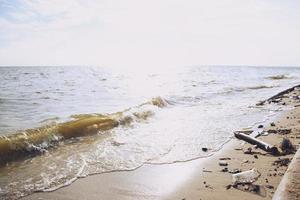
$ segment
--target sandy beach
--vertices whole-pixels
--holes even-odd
[[[113,1],[105,0],[53,0],[49,1],[33,0],[0,0],[0,200],[204,200],[272,200],[300,200],[300,1],[284,1],[256,0],[248,1],[232,0],[150,1],[128,0]]]
[[[271,199],[285,172],[294,154],[274,156],[260,149],[256,149],[251,145],[240,140],[234,139],[224,145],[223,148],[212,156],[207,158],[203,158],[187,162],[159,165],[144,165],[136,170],[99,174],[80,179],[68,186],[52,192],[35,193],[22,199],[84,199],[88,200],[93,199],[197,199],[207,200],[212,199]],[[300,127],[299,121],[300,113],[299,100],[295,97],[300,94],[298,90],[294,90],[278,97],[272,102],[283,104],[294,108],[283,112],[280,117],[273,121],[262,124],[264,132],[270,131],[268,133],[258,137],[258,139],[262,140],[279,148],[281,142],[283,138],[287,138],[291,141],[293,145],[297,146],[300,141],[299,133]],[[259,189],[250,190],[249,186],[237,187],[231,187],[232,181],[232,174],[237,172],[250,170],[254,168],[261,174],[253,184]],[[275,162],[286,158],[287,163]]]

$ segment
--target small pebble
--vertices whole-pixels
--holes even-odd
[[[203,146],[202,151],[206,152],[207,150],[208,152],[208,148],[204,147]]]
[[[222,166],[228,166],[228,163],[225,161],[221,160],[220,162],[219,160],[219,165]]]
[[[226,168],[228,167],[224,168],[220,171],[224,172],[228,172],[228,168]]]
[[[245,159],[244,158],[243,163],[248,163],[250,161]]]

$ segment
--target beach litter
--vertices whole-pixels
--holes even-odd
[[[290,134],[291,133],[291,129],[276,129],[278,130],[274,129],[271,129],[266,132],[270,133],[283,135]]]
[[[284,166],[288,166],[291,161],[291,159],[289,158],[285,158],[281,159],[283,158],[279,158],[273,162],[273,166],[274,165],[278,167]]]
[[[236,138],[244,141],[256,146],[256,147],[261,149],[272,154],[273,155],[278,155],[279,153],[277,147],[271,145],[258,139],[240,132],[235,132],[234,134]]]
[[[233,185],[244,183],[252,183],[256,181],[260,176],[261,175],[259,171],[255,168],[252,169],[247,171],[246,171],[238,173],[232,175],[232,179]]]
[[[260,176],[261,175],[259,171],[255,168],[254,167],[253,169],[246,171],[238,173],[232,175],[232,184],[227,186],[226,185],[226,189],[230,189],[232,187],[234,188],[242,191],[254,193],[263,197],[267,196],[266,195],[266,191],[264,187],[260,185],[253,184]]]

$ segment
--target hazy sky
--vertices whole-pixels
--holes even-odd
[[[0,65],[70,65],[74,64],[115,66],[120,67],[126,66],[147,67],[177,66],[214,64],[249,65],[300,65],[300,1],[294,0],[0,0]]]

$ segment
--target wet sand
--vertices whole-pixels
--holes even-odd
[[[108,173],[91,176],[78,180],[69,186],[57,190],[53,192],[36,193],[22,199],[26,199],[84,199],[88,200],[93,199],[185,199],[200,199],[204,200],[217,199],[228,199],[232,200],[239,199],[271,199],[288,166],[282,166],[274,165],[274,161],[285,158],[291,159],[294,154],[282,156],[273,156],[261,150],[253,148],[253,145],[248,144],[236,139],[232,139],[229,143],[225,144],[222,150],[210,157],[182,163],[159,165],[145,165],[133,171],[128,171]],[[274,121],[275,126],[267,126],[269,123],[265,125],[265,130],[271,129],[277,131],[266,136],[260,136],[259,139],[278,147],[283,138],[289,138],[295,146],[300,143],[300,106],[299,98],[292,98],[299,95],[300,91],[293,91],[279,99],[279,103],[284,103],[290,106],[294,106],[293,109],[282,114],[278,120]],[[256,192],[243,191],[232,187],[228,189],[228,185],[232,184],[232,174],[228,172],[223,172],[225,167],[229,170],[238,169],[245,171],[255,168],[260,172],[261,176],[253,184],[260,186],[261,190],[260,195]],[[231,158],[225,161],[229,166],[219,166],[220,158]],[[287,134],[279,134],[277,130],[291,129],[291,132]],[[247,154],[243,153],[250,147],[252,148],[252,154]]]

